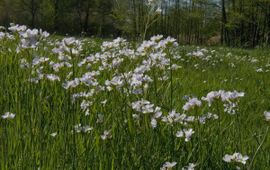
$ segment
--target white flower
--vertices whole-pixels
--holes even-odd
[[[102,102],[101,100],[101,104],[104,106],[105,104],[106,106],[107,100],[104,100]]]
[[[82,124],[78,124],[74,126],[74,128],[76,133],[82,133],[80,132],[87,133],[88,133],[93,130],[93,127],[88,126],[90,125],[82,126],[80,125]]]
[[[156,35],[151,37],[151,41],[155,41],[156,42],[160,41],[163,37],[163,35]]]
[[[193,129],[189,128],[191,129],[185,129],[178,131],[177,130],[176,137],[180,138],[185,137],[185,142],[186,142],[190,141],[191,137],[194,133]]]
[[[45,31],[43,33],[40,29],[40,33],[42,37],[46,38],[50,36],[50,34],[49,33]]]
[[[162,10],[159,6],[156,10],[157,15],[158,14],[161,14],[162,12]]]
[[[194,170],[196,166],[197,165],[193,163],[189,163],[189,165],[181,169],[184,170]]]
[[[264,114],[266,121],[270,121],[270,112],[266,111],[265,110]]]
[[[92,104],[92,102],[91,101],[83,100],[80,105],[81,109],[84,111],[86,111]]]
[[[176,136],[176,137],[180,138],[184,136],[184,132],[181,130],[179,131],[177,131]]]
[[[22,26],[19,25],[16,25],[12,23],[9,25],[11,25],[8,29],[13,32],[19,32],[24,31],[28,28],[24,25],[20,25]]]
[[[199,51],[194,51],[190,53],[187,54],[187,56],[196,57],[197,58],[201,58],[205,56],[205,55],[202,50],[197,50]]]
[[[234,153],[233,155],[229,155],[227,154],[223,157],[223,161],[230,163],[231,162],[236,162],[244,164],[246,164],[246,161],[250,158],[247,156],[242,156],[242,154],[240,153]]]
[[[240,92],[234,91],[233,92],[229,91],[220,90],[218,91],[213,91],[208,93],[206,97],[202,97],[202,100],[207,101],[210,107],[214,101],[220,99],[224,102],[230,102],[234,101],[239,98],[242,97],[244,97],[245,93],[244,92]]]
[[[123,76],[115,76],[115,78],[114,76],[110,82],[110,85],[119,86],[117,87],[122,87],[124,85],[124,81],[122,77]]]
[[[23,68],[29,68],[30,66],[30,65],[25,58],[24,58],[20,60],[20,67]]]
[[[212,103],[215,99],[219,99],[220,97],[220,91],[211,91],[213,92],[209,92],[206,97],[202,97],[202,100],[207,101],[210,107]]]
[[[78,78],[74,78],[76,79],[70,81],[66,81],[63,85],[64,88],[66,89],[73,88],[77,87],[80,83],[80,80]]]
[[[104,140],[113,138],[112,137],[112,135],[110,130],[105,130],[103,133],[103,135],[101,135],[101,139]]]
[[[223,161],[228,162],[228,163],[232,161],[233,157],[234,156],[230,155],[226,154],[223,158]]]
[[[44,63],[50,60],[49,58],[41,57],[35,57],[32,61],[32,66],[34,66],[38,65],[42,63]]]
[[[151,104],[149,101],[142,99],[139,101],[133,102],[132,104],[132,108],[138,112],[140,112],[144,114],[151,113],[155,112],[154,111],[154,104]]]
[[[88,133],[93,130],[93,127],[91,127],[87,125],[82,127],[82,132],[87,133]]]
[[[188,102],[185,102],[187,103],[183,106],[183,110],[188,111],[195,108],[196,107],[200,107],[202,104],[202,102],[196,98],[191,98],[191,100],[190,98]]]
[[[161,170],[169,170],[173,168],[175,166],[176,166],[177,163],[175,162],[165,162],[161,168]]]
[[[1,116],[3,119],[14,119],[15,118],[15,114],[10,112],[6,112],[5,114]]]
[[[153,118],[151,120],[151,124],[152,128],[156,128],[157,126],[157,120]]]
[[[183,123],[185,122],[187,118],[186,114],[182,114],[178,113],[174,110],[172,110],[167,116],[163,116],[162,119],[162,121],[169,124],[178,123]]]
[[[201,124],[205,124],[206,120],[208,120],[212,118],[212,119],[217,120],[219,118],[218,115],[210,113],[209,111],[208,113],[203,115],[198,118],[198,119]]]
[[[221,91],[220,93],[222,101],[227,101],[229,102],[238,98],[243,97],[244,97],[245,93],[243,92],[239,92],[235,91],[231,92],[230,91],[226,92],[225,91]]]
[[[258,68],[257,67],[256,72],[260,73],[264,71],[263,70],[262,68]]]
[[[64,38],[63,41],[67,46],[69,46],[75,43],[76,39],[74,37],[70,37],[68,38]]]
[[[53,132],[55,133],[51,133],[50,136],[55,137],[57,136],[57,132]]]
[[[189,128],[191,129],[184,129],[185,136],[185,140],[186,142],[190,141],[191,137],[194,133],[193,129]]]
[[[48,80],[53,81],[60,81],[60,77],[56,75],[52,74],[47,74],[46,76]]]
[[[6,34],[4,32],[0,32],[0,40],[5,38]],[[0,30],[1,30],[1,29],[0,28]]]
[[[156,119],[161,117],[162,116],[162,112],[160,107],[156,107],[154,111],[154,118],[156,118]]]

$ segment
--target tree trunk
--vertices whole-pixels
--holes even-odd
[[[90,6],[89,1],[87,1],[86,14],[84,22],[84,28],[83,30],[86,34],[88,31],[88,24],[90,13]]]
[[[54,24],[54,31],[56,31],[56,33],[59,29],[58,16],[59,18],[58,14],[59,16],[59,0],[54,0],[54,22],[53,20]]]
[[[222,15],[221,30],[221,44],[222,44],[226,43],[227,35],[226,26],[227,22],[226,9],[225,4],[225,0],[221,0],[221,9]]]

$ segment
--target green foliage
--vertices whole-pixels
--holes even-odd
[[[224,0],[155,0],[151,2],[161,10],[160,16],[150,20],[154,22],[149,25],[149,16],[153,16],[146,0],[47,0],[0,0],[0,25],[8,25],[12,22],[40,28],[63,35],[68,34],[77,35],[81,34],[106,38],[123,36],[131,39],[140,40],[159,34],[175,37],[180,44],[205,44],[214,37],[221,37],[220,41],[223,45],[244,47],[269,46],[270,42],[270,11],[270,4],[269,0],[232,0],[228,1]]]

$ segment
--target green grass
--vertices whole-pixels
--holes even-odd
[[[235,169],[235,164],[229,164],[221,160],[224,155],[239,152],[250,157],[246,165],[236,164],[243,169],[266,170],[270,169],[270,133],[266,134],[270,123],[265,121],[264,111],[270,110],[270,72],[256,72],[256,68],[261,67],[265,70],[270,68],[266,66],[270,61],[270,50],[248,50],[213,47],[208,50],[216,50],[209,61],[187,57],[187,53],[195,49],[195,47],[176,47],[184,60],[173,60],[183,68],[173,72],[172,87],[170,81],[154,83],[150,84],[149,89],[142,97],[161,107],[165,115],[171,108],[183,113],[182,108],[186,101],[182,98],[186,95],[201,97],[206,95],[210,91],[223,89],[229,91],[237,90],[245,92],[245,97],[240,99],[237,114],[233,116],[223,113],[221,103],[216,107],[209,108],[206,103],[196,111],[190,111],[189,115],[199,115],[210,111],[220,115],[220,121],[209,121],[204,125],[194,123],[188,126],[194,129],[195,133],[192,137],[190,142],[186,142],[182,139],[176,138],[174,134],[183,126],[179,125],[171,126],[161,122],[155,130],[150,127],[150,116],[139,113],[141,118],[138,122],[132,118],[132,114],[136,113],[130,106],[131,102],[139,100],[142,96],[127,96],[120,91],[103,92],[93,96],[90,116],[85,116],[81,109],[79,100],[73,103],[71,99],[73,93],[89,90],[86,86],[81,86],[75,89],[66,90],[62,86],[63,81],[59,82],[51,82],[45,79],[36,84],[28,82],[31,70],[20,68],[20,58],[31,58],[35,55],[54,57],[50,50],[41,50],[37,52],[25,51],[19,54],[15,53],[16,43],[3,40],[0,53],[0,114],[10,111],[17,114],[13,120],[0,119],[0,169],[84,169],[159,169],[166,161],[177,162],[175,169],[180,169],[192,162],[197,164],[196,169]],[[92,41],[85,46],[81,58],[99,51],[99,44]],[[72,133],[74,125],[78,124],[89,125],[94,129],[89,133]],[[113,77],[113,71],[108,71],[99,76],[98,80],[103,83],[108,77]],[[111,130],[112,138],[107,140],[102,140],[101,136],[104,130]],[[135,67],[135,63],[127,62],[121,70],[130,70]],[[73,67],[75,75],[79,76],[85,72],[83,68]],[[103,123],[97,123],[98,113],[104,116]],[[64,77],[68,74],[68,70],[64,70],[57,75]],[[49,135],[54,132],[58,132],[56,138]],[[256,63],[251,63],[251,58],[258,59]],[[157,72],[152,71],[151,75],[158,76]],[[107,105],[99,104],[106,99]],[[236,67],[231,67],[232,62]]]

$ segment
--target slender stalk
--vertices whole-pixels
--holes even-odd
[[[173,74],[172,63],[173,65],[172,60],[172,55],[169,54],[169,52],[167,52],[167,56],[168,54],[170,58],[170,87],[171,85],[170,90],[170,110],[174,109],[173,108],[173,87],[174,89],[173,84]]]
[[[73,144],[73,151],[72,149],[73,155],[72,155],[73,157],[72,166],[73,168],[71,169],[76,170],[77,168],[77,155],[76,138],[76,133],[74,132],[72,136]],[[73,103],[71,105],[71,109],[72,123],[73,127],[76,123],[75,116],[75,103]],[[70,50],[70,55],[72,59],[72,66],[73,76],[73,80],[74,80],[76,75],[75,74],[75,57],[72,52],[72,50]],[[72,94],[74,94],[74,90],[72,89],[70,96],[69,94],[70,99],[68,100],[72,100],[71,99]]]
[[[8,122],[4,121],[4,132],[5,136],[4,134],[5,138],[5,142],[4,157],[4,168],[7,169],[8,167],[8,152],[9,154],[8,148],[9,150],[8,145],[8,140],[9,140],[8,136],[7,127],[7,123]]]
[[[222,135],[221,124],[221,114],[219,106],[219,101],[216,101],[216,110],[219,117],[218,126],[218,139],[222,139]],[[219,145],[219,151],[221,151],[220,154],[220,158],[224,157],[223,156],[223,140],[219,141],[222,143]],[[222,164],[222,159],[220,159],[220,166],[219,164],[220,168]]]
[[[269,128],[268,126],[266,132],[262,141],[258,147],[253,157],[252,158],[250,163],[247,169],[248,170],[250,170],[252,167],[254,161],[259,151],[263,145],[265,141],[268,134]]]

